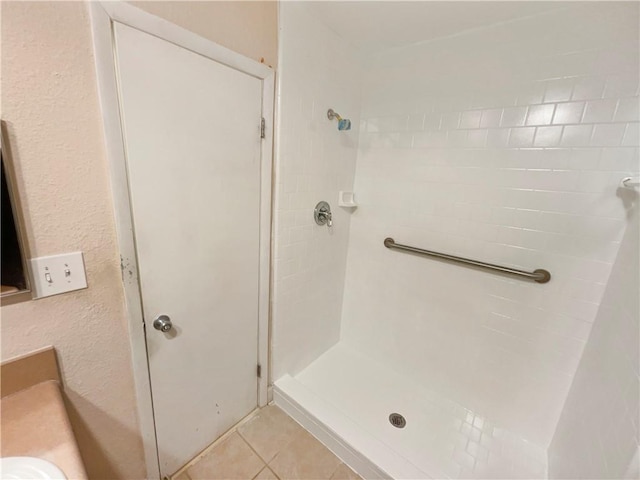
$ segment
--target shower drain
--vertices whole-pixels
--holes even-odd
[[[393,413],[389,415],[389,420],[392,425],[397,428],[404,428],[406,425],[406,421],[404,417],[401,414],[397,413]]]

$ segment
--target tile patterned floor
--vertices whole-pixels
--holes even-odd
[[[326,411],[332,412],[324,418],[318,417],[319,422],[323,422],[347,443],[366,454],[359,439],[349,436],[353,428],[341,430],[348,421],[356,425],[355,430],[369,435],[375,440],[382,442],[393,452],[424,472],[426,478],[477,479],[475,480],[547,479],[547,452],[545,447],[529,441],[486,414],[466,408],[436,390],[418,385],[413,379],[374,358],[363,354],[340,342],[326,352],[293,379],[310,394],[315,396],[315,402],[324,402]],[[385,463],[386,459],[368,452],[376,461],[376,465],[395,478],[402,478],[403,474],[396,469],[397,462]],[[395,411],[402,413],[408,420],[406,428],[396,429],[388,422],[388,414]],[[276,387],[281,389],[295,401],[304,406],[309,400],[303,397],[297,398],[296,390],[291,390],[292,383],[284,384],[276,381]]]
[[[351,470],[345,464],[298,424],[277,407],[272,405],[262,409],[254,416],[209,449],[177,475],[173,476],[171,480],[215,480],[219,479],[260,480],[362,480]]]

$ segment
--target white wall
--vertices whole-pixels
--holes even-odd
[[[312,17],[304,5],[296,2],[281,2],[280,7],[279,95],[278,106],[279,135],[276,156],[276,177],[274,247],[274,266],[272,350],[273,380],[286,373],[295,374],[339,339],[344,279],[349,228],[349,213],[337,206],[338,190],[352,190],[357,150],[360,100],[360,69],[353,50],[334,33]],[[313,219],[313,208],[321,199],[331,203],[334,223],[333,229],[316,225]],[[353,130],[338,132],[337,122],[328,120],[326,114],[329,107],[352,120]]]
[[[626,207],[615,191],[621,178],[638,169],[638,3],[578,4],[563,10],[379,54],[367,60],[362,101],[362,121],[355,190],[360,207],[352,217],[342,325],[342,340],[410,374],[414,379],[541,445],[548,445],[592,325],[626,226]],[[393,236],[397,242],[529,270],[546,267],[553,275],[551,283],[540,285],[384,249],[383,238]]]
[[[549,478],[571,478],[575,479],[598,478],[640,478],[640,452],[638,445],[640,434],[639,416],[640,394],[640,356],[639,352],[640,326],[640,279],[638,273],[640,262],[639,197],[631,192],[625,192],[635,205],[592,330],[549,450]]]
[[[142,0],[129,2],[137,7],[185,28],[245,56],[274,67],[277,65],[277,1],[228,1],[222,0],[196,1],[182,0],[172,1],[164,0],[158,1]]]
[[[6,121],[31,253],[35,257],[83,250],[88,289],[2,307],[1,338],[2,361],[49,345],[55,346],[60,367],[67,408],[89,478],[96,479],[143,478],[146,472],[137,416],[119,259],[117,250],[106,157],[104,151],[87,6],[85,2],[2,2],[2,100],[2,119]]]

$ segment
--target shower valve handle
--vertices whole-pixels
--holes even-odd
[[[321,216],[322,215],[326,218],[328,227],[332,227],[332,215],[330,211],[328,212],[321,212]]]
[[[332,215],[330,205],[324,201],[320,201],[316,206],[314,212],[314,216],[315,222],[319,225],[327,225],[328,227],[332,227]]]

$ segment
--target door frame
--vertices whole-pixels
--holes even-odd
[[[261,171],[259,255],[258,360],[262,370],[260,378],[257,378],[258,406],[265,406],[268,402],[268,385],[270,376],[269,343],[270,280],[273,138],[275,87],[275,71],[267,66],[217,44],[192,32],[121,1],[94,1],[89,4],[99,98],[104,124],[106,150],[110,171],[110,179],[123,281],[138,416],[143,443],[148,478],[160,478],[160,472],[143,316],[128,178],[124,140],[120,109],[114,51],[113,22],[118,22],[140,30],[256,78],[262,81],[262,116],[265,122],[265,136],[261,143]],[[260,130],[259,119],[256,119],[256,136]]]

